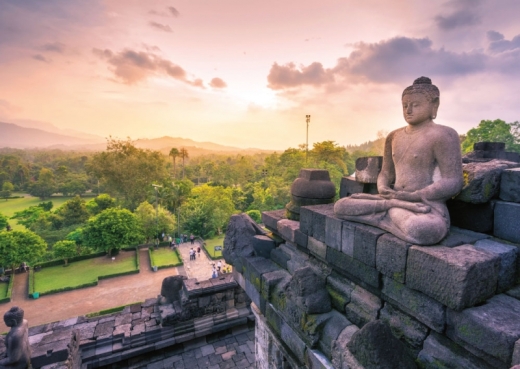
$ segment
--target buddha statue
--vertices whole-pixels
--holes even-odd
[[[393,131],[386,138],[381,171],[378,176],[377,183],[379,194],[375,195],[362,193],[343,198],[336,202],[334,208],[336,216],[343,219],[375,226],[385,230],[403,240],[416,245],[434,245],[443,239],[448,233],[450,221],[445,201],[459,193],[463,185],[461,153],[458,134],[454,129],[434,123],[440,102],[439,89],[426,77],[420,77],[414,81],[413,85],[405,89],[402,95],[402,104],[404,118],[408,125]]]
[[[0,359],[0,369],[24,369],[30,367],[30,358],[31,360],[30,347],[28,337],[28,325],[27,320],[23,319],[24,315],[24,311],[18,307],[14,306],[4,314],[4,321],[7,326],[11,328],[6,337],[5,338],[5,347],[6,345],[5,357]]]

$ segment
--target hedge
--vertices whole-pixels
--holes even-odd
[[[106,255],[106,252],[102,251],[103,252],[100,252],[84,255],[77,256],[72,258],[68,259],[68,263],[95,258]],[[55,259],[57,260],[52,260],[48,262],[38,263],[35,265],[42,268],[55,266],[64,265],[65,263],[63,259]],[[134,250],[133,248],[130,250]]]
[[[85,314],[87,318],[92,318],[103,315],[106,315],[122,311],[125,307],[137,304],[142,304],[142,302],[134,302],[136,303],[127,304],[107,309],[92,313]]]
[[[139,262],[139,254],[137,248],[130,248],[124,251],[130,251],[135,250],[136,252],[135,256],[136,260],[136,270],[129,271],[98,276],[97,281],[91,282],[86,283],[81,285],[62,288],[39,293],[39,296],[42,296],[62,292],[84,288],[96,286],[98,285],[99,280],[107,279],[116,277],[129,275],[136,274],[140,273]],[[31,268],[29,278],[29,297],[33,297],[34,292],[34,277],[33,270]],[[85,260],[91,258],[93,258],[92,255],[97,255],[95,254],[84,255],[90,257],[79,256],[80,260]],[[95,257],[105,256],[107,252],[101,252]],[[53,264],[51,266],[62,265],[60,264]]]
[[[14,273],[10,276],[6,297],[2,299],[0,299],[0,303],[7,303],[11,301],[12,292],[14,281]]]

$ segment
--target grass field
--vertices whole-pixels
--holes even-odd
[[[224,235],[221,235],[211,239],[205,240],[205,245],[204,247],[210,256],[215,259],[216,258],[222,258],[222,250],[218,250],[216,251],[214,250],[215,246],[219,246],[223,247]]]
[[[157,250],[151,250],[151,262],[152,266],[162,267],[171,266],[176,266],[181,264],[182,262],[178,256],[179,255],[168,247],[162,247]]]
[[[136,255],[135,251],[121,251],[115,258],[115,262],[105,256],[71,263],[66,268],[62,265],[47,268],[43,268],[39,271],[34,273],[34,291],[41,293],[69,287],[75,287],[90,283],[97,281],[99,276],[121,273],[136,270]]]
[[[42,202],[44,202],[37,197],[33,197],[27,194],[19,193],[13,193],[13,196],[24,196],[24,198],[11,199],[5,200],[0,200],[0,212],[10,218],[16,212],[21,211],[31,206],[35,206]],[[53,201],[53,211],[60,206],[66,201],[72,197],[55,196],[43,201]],[[25,228],[23,226],[18,224],[16,220],[8,220],[14,230],[21,230]]]
[[[2,299],[6,297],[7,292],[9,283],[1,282],[0,283],[0,299]]]

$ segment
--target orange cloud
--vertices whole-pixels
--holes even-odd
[[[219,89],[227,87],[227,83],[220,78],[216,77],[210,81],[209,85],[214,88],[219,88]]]

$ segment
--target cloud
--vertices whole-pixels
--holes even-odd
[[[500,53],[511,50],[520,49],[520,34],[515,36],[512,40],[506,40],[502,34],[498,32],[494,31],[488,31],[487,35],[490,42],[488,48],[491,53]]]
[[[280,65],[275,62],[272,66],[268,76],[268,87],[275,90],[283,89],[289,87],[294,87],[302,85],[308,85],[317,86],[334,81],[333,71],[323,69],[322,63],[315,62],[306,67],[301,65],[298,69],[294,63],[289,63],[284,65]]]
[[[171,6],[169,7],[168,8],[168,9],[170,12],[174,17],[178,17],[180,14],[177,9],[172,6]]]
[[[185,70],[181,67],[149,51],[135,51],[128,48],[116,53],[108,49],[98,49],[94,48],[92,51],[95,56],[107,61],[111,70],[119,80],[126,84],[134,84],[147,78],[153,75],[165,75],[196,87],[204,88],[203,80],[199,79],[189,79]]]
[[[41,54],[37,54],[32,56],[32,58],[35,60],[48,63],[50,62],[50,60],[46,58],[42,55]]]
[[[57,42],[53,42],[55,43],[47,43],[42,46],[42,49],[45,51],[60,53],[63,53],[65,50],[65,46],[63,43]]]
[[[160,30],[165,32],[172,33],[173,31],[169,25],[164,25],[150,20],[149,25],[152,27]]]
[[[434,21],[440,29],[447,31],[462,27],[466,27],[476,25],[481,23],[481,18],[478,7],[483,0],[453,0],[447,3],[447,6],[453,8],[452,12],[446,15],[438,15],[434,17]]]
[[[216,77],[210,81],[209,85],[214,88],[220,88],[218,89],[224,88],[228,87],[227,86],[226,82],[220,78]]]
[[[276,90],[287,89],[307,85],[316,87],[325,86],[329,89],[337,89],[349,83],[366,83],[370,82],[383,83],[400,83],[411,81],[418,76],[424,75],[453,78],[482,71],[488,66],[489,56],[483,52],[457,53],[443,49],[434,49],[431,39],[423,38],[397,37],[375,43],[366,43],[362,42],[351,45],[355,48],[348,57],[339,58],[336,65],[329,69],[324,68],[321,63],[315,62],[306,67],[304,66],[297,68],[293,62],[285,65],[274,63],[267,77],[270,88]]]

